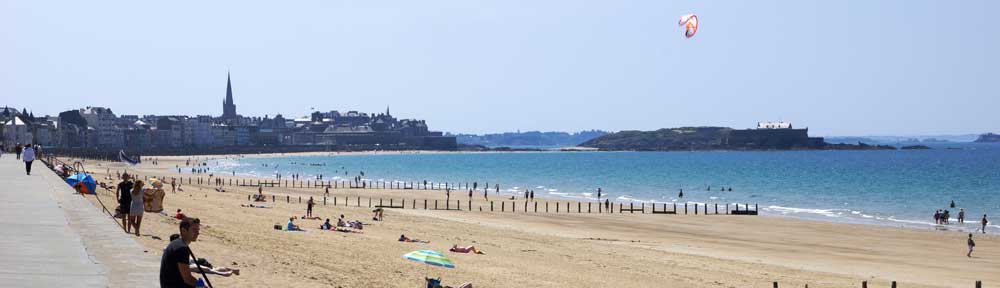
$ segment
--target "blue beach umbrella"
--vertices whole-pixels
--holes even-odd
[[[446,258],[443,254],[430,250],[418,250],[403,255],[404,258],[414,261],[420,262],[431,265],[439,266],[447,268],[455,268],[455,267],[452,261]]]
[[[92,176],[86,173],[78,173],[66,178],[65,182],[74,188],[78,183],[82,183],[86,189],[85,193],[90,194],[95,194],[97,185]]]

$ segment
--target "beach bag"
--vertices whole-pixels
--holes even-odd
[[[283,230],[282,227],[283,226],[279,224],[275,224],[274,227],[275,230]]]

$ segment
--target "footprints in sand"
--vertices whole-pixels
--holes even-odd
[[[586,240],[600,241],[619,242],[642,243],[641,242],[641,240],[627,240],[608,238],[602,238],[589,237],[585,238],[581,238],[581,239]]]

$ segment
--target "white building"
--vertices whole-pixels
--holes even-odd
[[[28,122],[24,121],[23,116],[18,115],[13,117],[5,123],[3,123],[4,134],[4,147],[13,147],[18,143],[22,144],[33,143],[34,137],[30,126]]]
[[[789,122],[778,121],[780,122],[758,122],[757,130],[758,129],[792,129],[792,124]]]
[[[124,147],[124,131],[115,125],[116,117],[110,109],[101,107],[91,107],[87,107],[79,110],[82,117],[87,121],[87,125],[93,128],[97,133],[97,146],[104,148],[120,148]]]

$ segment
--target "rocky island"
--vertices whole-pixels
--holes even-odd
[[[689,127],[667,128],[651,131],[623,131],[598,137],[585,142],[578,146],[593,148],[606,151],[679,151],[702,150],[895,150],[895,147],[886,145],[869,145],[864,143],[852,144],[832,144],[824,142],[823,137],[808,137],[808,129],[794,129],[788,122],[766,123],[758,123],[757,129],[735,129],[727,127]]]
[[[974,142],[981,143],[1000,143],[1000,134],[988,133],[979,136]]]

